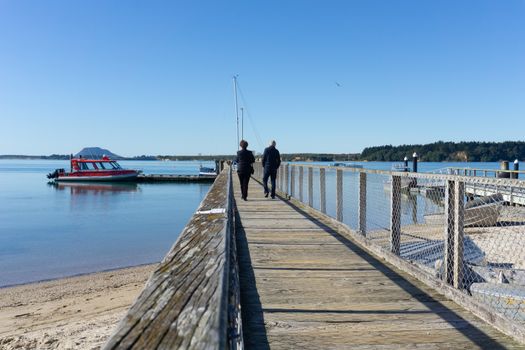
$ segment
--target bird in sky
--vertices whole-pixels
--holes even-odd
[[[341,84],[336,81],[335,84],[339,87],[341,87]]]

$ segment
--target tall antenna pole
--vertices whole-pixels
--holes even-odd
[[[241,107],[241,139],[245,140],[244,139],[244,132],[243,134],[244,126],[244,109],[245,108]]]
[[[233,78],[234,87],[235,107],[236,116],[237,132],[237,150],[239,147],[239,142],[240,144],[239,135],[239,111],[238,106],[237,87],[237,76],[236,74]]]

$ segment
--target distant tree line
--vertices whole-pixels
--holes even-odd
[[[319,153],[291,153],[281,154],[282,161],[314,161],[318,162],[341,161],[402,161],[405,156],[411,159],[413,152],[417,153],[421,161],[438,162],[448,161],[475,162],[493,162],[503,160],[513,161],[514,159],[525,160],[525,141],[487,142],[446,142],[440,141],[435,143],[394,146],[390,145],[367,147],[360,153],[343,153],[339,154]],[[145,155],[121,158],[127,160],[192,160],[211,161],[220,159],[229,160],[235,158],[233,154],[227,155]],[[6,155],[0,155],[0,159],[46,159],[65,160],[69,159],[70,155],[53,154],[48,156]]]
[[[359,154],[349,153],[336,154],[320,153],[290,153],[288,154],[281,154],[281,159],[284,161],[312,161],[316,162],[339,161],[354,161],[359,160]]]
[[[512,161],[516,159],[522,160],[525,159],[525,142],[521,141],[491,142],[446,142],[440,141],[435,143],[420,145],[421,144],[395,146],[389,145],[370,147],[365,148],[360,156],[360,160],[375,161],[401,161],[406,156],[411,158],[413,153],[417,153],[421,161],[436,162],[450,161],[473,162],[494,162],[504,160]]]

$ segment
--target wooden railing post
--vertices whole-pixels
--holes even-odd
[[[454,248],[453,275],[453,286],[459,289],[463,287],[463,271],[464,249],[464,205],[465,187],[465,183],[461,181],[455,181],[454,188]]]
[[[463,287],[463,271],[464,249],[464,208],[465,182],[449,180],[446,182],[445,203],[445,238],[444,271],[443,276],[445,281],[450,284],[455,288],[459,289]]]
[[[304,168],[305,167],[301,166],[299,168],[299,199],[302,203],[303,201],[303,188],[304,172]]]
[[[359,192],[358,215],[358,232],[363,235],[366,235],[366,178],[366,172],[359,172]]]
[[[454,239],[454,210],[455,198],[454,193],[455,189],[453,180],[447,180],[445,190],[445,223],[444,221],[445,237],[444,257],[443,266],[443,279],[449,284],[453,284]]]
[[[390,251],[396,255],[400,255],[401,222],[401,176],[391,176],[391,201],[390,224]]]
[[[326,214],[326,185],[325,168],[320,168],[320,209],[322,213]]]
[[[284,165],[279,167],[279,191],[284,192],[284,181],[283,181],[286,174],[284,172]]]
[[[290,195],[289,183],[290,173],[290,165],[288,164],[286,164],[285,169],[285,174],[284,183],[285,181],[284,188],[284,192],[288,195]]]
[[[336,218],[337,220],[342,222],[343,220],[343,172],[341,169],[337,169],[336,172]]]
[[[313,169],[314,168],[310,167],[308,169],[308,203],[310,207],[313,207]]]
[[[295,166],[291,166],[291,172],[290,195],[291,197],[295,197]]]

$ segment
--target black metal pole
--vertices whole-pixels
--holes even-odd
[[[418,156],[416,152],[414,152],[413,155],[413,167],[412,171],[417,173],[417,166],[418,160]]]
[[[514,162],[514,165],[513,170],[515,171],[519,171],[519,161],[517,158]],[[518,179],[519,177],[519,173],[515,172],[517,173],[513,173],[513,177],[514,179]]]
[[[408,172],[408,157],[405,156],[404,159],[404,172]]]

